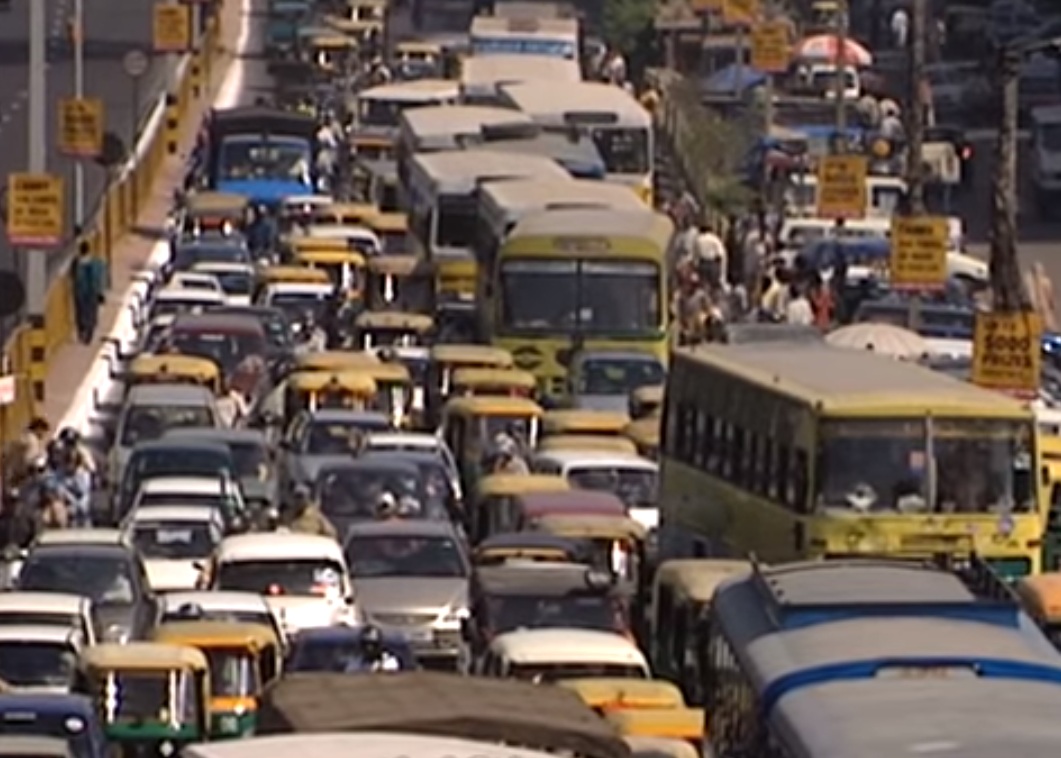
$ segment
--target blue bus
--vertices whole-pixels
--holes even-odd
[[[756,565],[751,573],[725,582],[715,594],[709,630],[698,649],[708,733],[716,758],[802,758],[896,756],[934,752],[970,758],[1011,752],[1024,756],[1045,756],[1059,744],[1061,724],[1052,705],[1061,695],[1061,657],[1007,587],[975,558],[968,567],[954,571],[939,565],[869,560],[804,563],[765,568]]]

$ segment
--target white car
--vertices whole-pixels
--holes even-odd
[[[95,620],[91,600],[85,596],[55,592],[12,591],[0,593],[0,627],[16,625],[54,626],[79,632],[88,645],[96,644]]]
[[[206,261],[195,264],[192,269],[192,273],[212,276],[217,282],[228,305],[239,306],[245,306],[250,305],[255,273],[253,266],[241,263],[210,261]]]
[[[436,454],[443,461],[448,472],[456,494],[460,498],[459,469],[453,455],[445,441],[433,434],[413,432],[384,432],[369,434],[365,440],[365,452],[385,452],[389,451],[402,452],[420,452]]]
[[[155,293],[150,308],[150,320],[162,315],[176,315],[182,313],[201,312],[210,308],[225,305],[225,296],[219,291],[168,286]]]
[[[150,586],[157,593],[192,590],[197,587],[202,565],[208,560],[224,536],[224,523],[218,510],[208,506],[157,506],[134,511],[126,526],[129,539],[142,556]]]
[[[218,279],[210,273],[191,271],[181,271],[173,274],[167,286],[171,288],[175,288],[216,293],[224,296],[224,291]]]
[[[310,311],[317,313],[320,307],[334,296],[335,290],[334,285],[321,283],[305,283],[281,282],[269,285],[261,295],[259,304],[268,307],[276,307],[286,312],[289,316]]]
[[[184,507],[195,506],[213,510],[228,526],[235,517],[246,513],[246,504],[239,486],[226,475],[220,474],[216,477],[196,476],[165,476],[146,479],[141,486],[126,517],[127,522],[138,517],[140,510],[152,511],[160,507]]]
[[[505,678],[530,679],[535,682],[595,676],[647,679],[651,677],[651,670],[646,658],[633,641],[620,634],[604,631],[561,627],[555,628],[522,629],[501,634],[492,640],[487,653],[480,665],[480,675]]]
[[[79,655],[85,645],[81,633],[68,627],[53,625],[14,625],[0,627],[0,679],[16,691],[67,693],[71,691]]]
[[[280,640],[285,641],[286,637],[275,613],[262,595],[250,592],[216,591],[197,590],[193,591],[167,593],[159,597],[159,623],[180,620],[191,620],[228,621],[258,624],[272,628]]]
[[[354,602],[354,594],[342,548],[336,541],[327,537],[283,532],[232,535],[221,542],[204,574],[203,588],[224,591],[256,592],[265,596],[287,636],[295,636],[301,629],[339,625],[356,625],[360,618]]]

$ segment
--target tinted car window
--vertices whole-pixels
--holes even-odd
[[[17,587],[22,590],[66,593],[87,596],[97,603],[127,604],[135,601],[135,588],[131,561],[126,557],[117,555],[76,553],[72,551],[46,551],[39,550],[31,552],[19,574]]]

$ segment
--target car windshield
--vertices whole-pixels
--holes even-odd
[[[255,659],[244,649],[208,648],[204,651],[209,662],[210,678],[210,689],[212,697],[242,697],[258,695],[259,687],[258,673]]]
[[[383,417],[373,420],[315,421],[309,425],[303,439],[302,453],[313,456],[354,454],[358,447],[363,431],[381,431],[387,428],[388,421]]]
[[[239,271],[220,271],[213,273],[226,295],[233,296],[246,296],[250,295],[253,283],[253,279],[250,273]]]
[[[269,473],[270,463],[270,458],[268,450],[264,443],[258,442],[249,442],[247,443],[234,443],[229,445],[235,462],[236,472],[239,477],[266,479]]]
[[[301,321],[308,316],[313,316],[318,322],[322,319],[329,305],[331,299],[330,294],[323,293],[274,293],[269,299],[269,304],[281,310],[293,321]]]
[[[487,599],[489,627],[495,635],[518,629],[553,628],[563,627],[619,632],[624,634],[626,626],[621,608],[616,600],[606,595],[574,594],[561,596],[541,596],[527,595],[493,596]]]
[[[40,611],[6,610],[0,610],[0,625],[4,626],[17,625],[33,625],[54,626],[82,630],[82,620],[80,616],[64,613]]]
[[[302,596],[329,596],[341,590],[344,568],[337,562],[324,559],[293,559],[289,560],[257,560],[224,562],[220,565],[217,581],[217,589],[225,591],[240,591],[273,596],[287,595]]]
[[[211,408],[206,405],[148,405],[138,404],[130,407],[124,418],[119,444],[122,447],[131,447],[138,443],[160,439],[169,429],[196,427],[214,427],[216,421]]]
[[[124,558],[78,554],[71,551],[33,551],[28,557],[18,576],[18,588],[26,591],[60,592],[89,597],[95,604],[132,604],[135,600],[129,561]]]
[[[363,670],[365,667],[359,642],[353,639],[336,639],[334,640],[314,640],[296,643],[296,648],[291,658],[291,663],[284,669],[288,671],[349,673]],[[390,647],[384,642],[383,649],[391,654],[404,664],[402,651]]]
[[[80,713],[65,709],[52,703],[45,706],[38,706],[39,710],[24,707],[20,704],[7,707],[10,709],[0,712],[0,735],[48,737],[66,740],[74,758],[97,758],[96,746],[92,742],[93,736],[89,729],[88,718],[95,718],[86,712]]]
[[[1026,512],[1035,506],[1031,440],[1035,438],[1031,423],[1004,420],[936,419],[913,419],[825,421],[820,425],[820,438],[817,504],[818,508],[839,508],[861,512],[942,513],[983,513]]]
[[[319,487],[319,502],[324,513],[330,517],[346,519],[374,519],[383,494],[389,493],[398,503],[404,515],[415,518],[423,515],[423,487],[418,474],[403,468],[397,469],[389,467],[372,468],[366,467],[326,470],[321,477]]]
[[[108,712],[114,715],[107,719],[107,723],[130,723],[140,725],[171,721],[183,725],[197,722],[199,710],[199,696],[197,679],[189,672],[110,672],[101,687],[100,697],[106,696]]]
[[[174,351],[182,354],[209,359],[220,367],[226,375],[232,373],[245,358],[254,355],[260,356],[265,353],[267,346],[266,340],[262,334],[230,332],[214,332],[182,330],[170,333]]]
[[[466,577],[468,570],[458,543],[450,537],[433,537],[418,535],[371,535],[352,538],[346,545],[345,551],[352,579],[402,577]]]
[[[190,560],[208,557],[221,539],[219,530],[208,523],[184,521],[153,521],[151,522],[137,522],[134,527],[133,536],[134,545],[146,559]]]
[[[225,244],[223,245],[196,245],[178,246],[174,259],[174,267],[177,271],[190,269],[199,263],[234,263],[247,264],[251,263],[249,252],[242,244]]]
[[[584,395],[618,395],[627,396],[633,391],[644,386],[651,386],[663,384],[665,376],[665,371],[660,361],[635,358],[608,357],[587,359],[581,365],[577,393]]]
[[[10,685],[18,687],[65,687],[70,685],[77,660],[76,651],[65,643],[43,642],[24,640],[0,640],[0,679]]]
[[[219,493],[197,493],[162,492],[158,493],[142,493],[136,502],[138,508],[150,508],[174,506],[197,506],[213,508],[224,511],[226,503],[226,497]]]
[[[573,468],[567,474],[568,482],[574,487],[581,489],[603,491],[615,494],[629,507],[640,507],[654,505],[657,501],[658,474],[655,470],[618,466],[588,466]]]
[[[642,679],[647,677],[642,667],[612,664],[587,663],[576,664],[513,665],[510,669],[511,675],[516,679],[538,683],[552,682],[570,679],[595,678],[605,678],[612,679],[619,678]]]

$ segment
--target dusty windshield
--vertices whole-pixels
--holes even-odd
[[[222,180],[227,181],[252,180],[288,180],[310,185],[310,150],[308,142],[301,140],[291,140],[273,139],[269,141],[229,139],[222,144],[221,152]]]
[[[132,447],[138,443],[156,440],[162,437],[169,429],[196,427],[212,427],[216,425],[211,409],[207,406],[185,405],[158,406],[154,405],[135,405],[130,407],[124,421],[120,443],[121,447]]]
[[[638,335],[654,332],[660,328],[659,269],[654,264],[622,261],[536,260],[508,260],[502,266],[502,324],[508,330],[524,332],[549,332],[616,333]]]
[[[649,169],[649,138],[647,129],[610,127],[593,129],[591,135],[609,174],[646,174]]]
[[[105,723],[162,723],[175,722],[182,725],[198,720],[199,707],[195,677],[187,672],[160,672],[128,673],[124,672],[111,674],[108,682],[100,689],[106,691],[108,707],[103,714]],[[172,699],[170,694],[175,694],[176,698]]]
[[[1032,423],[1002,420],[936,419],[927,425],[925,418],[904,420],[826,421],[821,424],[817,502],[818,508],[839,508],[865,512],[942,513],[982,513],[1027,512],[1034,507]]]
[[[653,386],[662,384],[665,379],[665,370],[658,360],[647,358],[629,358],[608,357],[583,361],[578,380],[577,393],[585,395],[618,395],[627,396],[633,391],[644,386]]]
[[[341,591],[344,569],[339,563],[325,559],[295,559],[291,560],[237,561],[221,563],[216,589],[227,591],[249,592],[263,595],[330,596]]]
[[[656,470],[618,466],[601,466],[574,467],[566,476],[569,482],[574,488],[608,492],[615,494],[629,507],[653,506],[657,501],[658,474]]]
[[[221,533],[210,524],[185,521],[140,522],[135,525],[133,541],[137,549],[146,559],[191,560],[208,557],[221,539]]]
[[[582,594],[543,596],[526,595],[494,596],[487,599],[487,621],[492,631],[497,634],[517,629],[556,628],[560,627],[606,631],[624,633],[626,629],[622,608],[615,599],[606,595]]]
[[[374,535],[369,537],[357,537],[347,543],[345,550],[351,575],[358,579],[407,577],[458,578],[467,576],[467,568],[461,551],[456,541],[448,537],[408,536],[384,536]]]
[[[8,640],[0,643],[0,679],[13,687],[66,687],[70,685],[77,660],[76,652],[66,644],[12,640]]]

